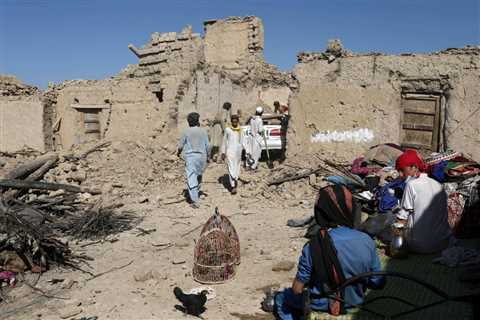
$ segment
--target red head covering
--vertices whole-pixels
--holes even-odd
[[[411,149],[407,149],[404,153],[399,156],[396,161],[396,170],[400,170],[408,166],[412,166],[414,165],[421,171],[425,171],[426,167],[422,159],[415,150]]]

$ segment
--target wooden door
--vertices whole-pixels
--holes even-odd
[[[92,108],[90,109],[82,109],[84,124],[85,142],[98,140],[101,138],[100,121],[99,112],[100,114],[101,109],[96,109]]]
[[[419,149],[434,152],[439,151],[440,133],[440,95],[416,94],[402,94],[402,108],[403,112],[401,138],[401,145],[404,147]]]

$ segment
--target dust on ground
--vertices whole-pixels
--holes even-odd
[[[70,160],[77,150],[61,155],[59,164],[45,175],[45,181],[75,184],[102,189],[103,194],[88,196],[82,199],[93,203],[99,199],[108,204],[123,203],[122,209],[131,212],[144,219],[135,229],[107,237],[103,242],[75,241],[68,243],[74,252],[87,255],[95,259],[88,262],[91,268],[83,267],[97,274],[115,268],[125,266],[91,280],[91,276],[77,270],[54,268],[41,276],[36,286],[48,294],[62,299],[50,299],[22,284],[8,292],[10,303],[3,303],[2,310],[4,319],[53,319],[97,316],[101,319],[176,319],[186,317],[174,308],[177,302],[172,292],[175,285],[187,290],[199,286],[192,278],[193,255],[195,242],[200,233],[200,229],[184,235],[204,223],[213,214],[216,207],[231,220],[240,238],[241,262],[233,279],[223,284],[213,286],[217,297],[207,303],[207,311],[202,315],[208,319],[224,319],[253,315],[269,316],[259,308],[264,295],[262,288],[270,286],[290,286],[296,268],[289,271],[271,271],[277,263],[296,262],[305,241],[302,237],[305,231],[286,227],[286,219],[302,217],[311,213],[315,190],[305,179],[270,187],[265,184],[275,175],[289,170],[298,171],[298,163],[286,163],[270,171],[263,162],[256,173],[244,172],[238,194],[232,196],[224,187],[222,178],[227,172],[224,164],[210,163],[203,178],[201,208],[193,209],[184,200],[183,162],[174,155],[174,146],[159,147],[136,141],[114,143],[77,161]],[[2,175],[18,164],[32,158],[28,153],[4,158]],[[37,275],[26,274],[26,281],[35,282]],[[51,279],[64,279],[62,283],[50,284]],[[142,236],[139,228],[153,232]],[[82,150],[92,147],[86,144]]]

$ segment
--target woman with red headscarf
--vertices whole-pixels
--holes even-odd
[[[403,154],[398,157],[396,161],[396,168],[400,173],[403,179],[406,179],[406,186],[397,216],[398,221],[407,227],[406,239],[408,250],[412,252],[425,253],[432,253],[442,250],[448,245],[451,235],[451,231],[448,221],[447,195],[440,184],[423,172],[426,168],[425,164],[415,150],[406,150]]]

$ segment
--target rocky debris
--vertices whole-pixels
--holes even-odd
[[[42,155],[25,151],[14,154],[0,154],[4,166],[0,169],[0,175],[8,179],[0,179],[0,212],[0,254],[13,250],[22,254],[27,265],[20,267],[10,258],[6,256],[4,265],[10,265],[13,272],[22,269],[43,271],[51,265],[74,267],[86,257],[74,254],[64,238],[91,239],[102,239],[109,235],[131,229],[142,219],[127,210],[120,209],[123,205],[118,195],[108,194],[104,197],[100,192],[84,192],[102,186],[99,182],[110,181],[111,189],[116,190],[124,184],[134,190],[138,181],[114,180],[112,176],[124,178],[118,172],[128,173],[134,163],[142,163],[148,166],[145,154],[142,160],[127,158],[120,166],[109,163],[110,155],[118,155],[119,159],[126,156],[113,150],[123,149],[131,151],[131,147],[103,142],[99,144],[86,145],[67,153],[50,153]],[[137,147],[142,149],[144,154],[149,153],[144,145],[137,143]],[[153,180],[142,175],[143,185]],[[152,172],[143,168],[148,175]],[[113,171],[103,170],[107,167]],[[106,161],[104,168],[102,160]],[[97,161],[91,161],[96,157]]]
[[[291,72],[285,72],[279,71],[277,67],[274,65],[263,62],[259,63],[254,63],[250,62],[252,63],[247,64],[242,68],[242,72],[238,75],[233,73],[227,73],[234,83],[247,87],[250,85],[264,85],[266,84],[274,86],[287,86],[293,88],[297,88],[297,83]]]
[[[134,78],[136,73],[138,72],[139,66],[138,64],[128,64],[126,67],[121,70],[118,74],[114,76],[115,79],[119,79]]]
[[[339,39],[332,39],[334,40],[329,40],[325,52],[300,52],[297,56],[297,61],[300,63],[306,63],[318,60],[328,60],[329,63],[334,61],[337,58],[350,56],[354,55],[349,51],[344,49],[342,44]]]
[[[52,180],[65,180],[84,185],[97,185],[104,191],[103,197],[108,201],[123,197],[135,198],[135,202],[145,202],[156,197],[150,193],[183,177],[183,165],[180,159],[174,155],[175,149],[174,145],[157,146],[153,140],[147,141],[114,142],[97,154],[93,154],[84,159],[78,160],[76,169],[66,166],[52,173]],[[89,146],[82,146],[83,150]],[[83,182],[78,181],[85,178]]]
[[[34,86],[27,85],[23,83],[13,75],[0,75],[0,96],[31,96],[39,93],[40,92],[38,88]]]
[[[154,139],[145,141],[116,141],[83,158],[79,156],[98,144],[91,143],[76,147],[72,151],[60,153],[58,163],[44,175],[43,180],[47,182],[68,184],[88,189],[100,189],[102,195],[95,195],[84,193],[76,195],[76,199],[92,206],[101,199],[105,207],[120,203],[136,203],[166,205],[184,201],[181,192],[184,180],[184,162],[175,155],[175,144],[159,146]],[[283,164],[276,164],[273,170],[262,167],[256,172],[242,171],[239,193],[240,198],[256,201],[281,203],[285,207],[302,205],[302,201],[313,199],[319,187],[324,184],[323,177],[337,171],[324,163],[321,155],[307,155],[298,154],[290,156]],[[37,156],[18,155],[14,157],[0,157],[6,164],[0,171],[0,176],[19,164],[34,160]],[[52,200],[61,198],[60,190],[43,194],[38,192],[25,195],[26,201],[40,201],[44,198]]]
[[[344,52],[343,46],[340,40],[338,39],[332,39],[334,40],[329,40],[328,43],[327,47],[325,51],[328,54],[332,55],[336,57],[341,57]]]
[[[325,52],[315,52],[303,51],[297,54],[297,59],[298,63],[306,63],[315,61],[320,60],[327,60],[330,62],[334,61],[337,57],[346,57],[369,56],[380,56],[385,54],[378,52],[354,53],[344,49],[339,39],[335,39],[328,42],[327,48]],[[430,53],[429,55],[473,55],[477,56],[480,55],[480,46],[474,46],[468,45],[462,48],[450,48],[443,50],[435,52]],[[412,53],[401,53],[400,56],[415,56],[418,54]]]
[[[444,54],[451,55],[463,55],[467,54],[468,55],[480,55],[480,46],[478,45],[468,45],[462,48],[450,48],[436,52],[432,53],[432,55],[439,55],[441,54],[446,55]]]

